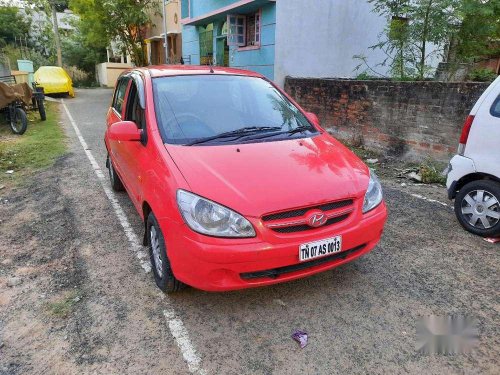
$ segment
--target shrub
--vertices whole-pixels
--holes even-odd
[[[446,179],[443,175],[439,170],[437,166],[430,162],[426,162],[420,166],[420,174],[422,178],[422,182],[426,184],[430,184],[435,183],[444,185],[446,183]]]
[[[476,68],[470,72],[468,76],[469,80],[473,81],[482,82],[490,82],[496,79],[497,75],[494,71],[488,68]]]

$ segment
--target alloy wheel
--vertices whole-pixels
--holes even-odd
[[[488,229],[494,227],[500,220],[500,202],[493,194],[485,190],[474,190],[465,195],[462,201],[461,212],[471,226],[480,229]]]

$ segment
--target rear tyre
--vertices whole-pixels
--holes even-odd
[[[108,168],[108,171],[111,185],[113,190],[118,192],[123,191],[124,191],[124,187],[122,182],[120,178],[116,172],[114,168],[110,158],[108,154],[106,164]]]
[[[170,293],[176,292],[182,289],[185,285],[176,279],[172,271],[168,257],[163,234],[157,221],[152,211],[148,216],[147,221],[147,231],[149,250],[152,268],[156,284],[163,292]]]
[[[11,116],[10,121],[10,126],[13,133],[16,134],[20,135],[24,134],[27,128],[28,123],[27,118],[25,111],[21,108],[20,107],[16,107]]]
[[[488,180],[479,180],[468,183],[460,189],[455,199],[455,213],[460,224],[468,231],[474,234],[485,237],[500,237],[500,183]]]
[[[46,121],[46,113],[44,104],[44,100],[42,99],[38,99],[37,101],[37,105],[41,120],[42,121]]]

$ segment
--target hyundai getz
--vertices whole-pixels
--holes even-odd
[[[321,128],[317,116],[306,112],[285,93],[260,74],[228,68],[185,66],[164,66],[130,70],[119,77],[107,116],[106,143],[110,181],[114,190],[126,190],[144,223],[144,244],[149,246],[152,269],[157,286],[165,292],[177,291],[185,284],[208,291],[223,291],[268,285],[305,277],[349,262],[372,250],[381,237],[387,215],[380,184],[375,174],[354,154]]]

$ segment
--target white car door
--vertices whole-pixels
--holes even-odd
[[[473,160],[476,168],[477,172],[490,174],[500,179],[500,81],[498,78],[485,99],[477,110],[465,149],[465,156]]]

